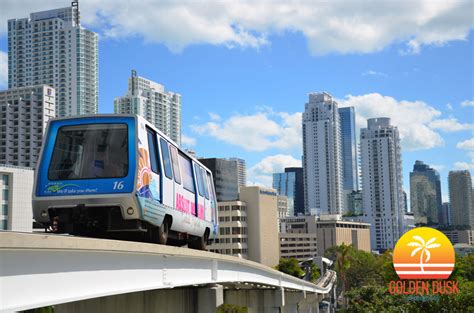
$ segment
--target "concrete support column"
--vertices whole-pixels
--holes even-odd
[[[306,299],[305,299],[299,303],[299,312],[302,313],[319,313],[319,303],[321,299],[323,298],[318,295],[314,294],[310,295],[307,295]]]
[[[285,304],[282,308],[281,313],[298,313],[298,303],[299,303],[305,299],[305,294],[302,292],[285,292]]]
[[[215,312],[217,308],[224,303],[224,293],[223,286],[219,285],[214,285],[216,286],[211,286],[198,289],[197,295],[197,299],[198,305],[197,313],[202,313]]]
[[[241,289],[239,290],[226,290],[224,300],[225,298],[225,303],[243,306],[248,308],[248,313],[280,313],[280,308],[285,305],[284,293],[284,289],[268,290],[245,290]]]

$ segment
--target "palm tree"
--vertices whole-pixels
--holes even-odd
[[[437,243],[433,243],[438,239],[434,237],[430,239],[425,243],[424,239],[422,237],[418,236],[411,237],[419,242],[412,242],[408,243],[408,246],[413,247],[415,247],[411,253],[411,257],[413,257],[417,252],[421,251],[420,258],[420,265],[422,273],[424,271],[423,264],[423,254],[427,255],[426,256],[425,262],[429,261],[431,255],[429,249],[440,247],[441,245]]]
[[[347,279],[346,272],[350,267],[350,262],[351,258],[350,254],[352,250],[352,245],[345,245],[343,242],[342,245],[338,246],[336,252],[336,270],[341,280],[342,284],[342,290],[344,309],[346,306],[346,297],[345,293],[349,288],[348,280]]]

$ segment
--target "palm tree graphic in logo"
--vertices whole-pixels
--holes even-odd
[[[396,272],[400,279],[447,279],[451,274],[454,269],[455,257],[454,249],[451,242],[443,233],[436,229],[428,227],[418,227],[408,231],[399,238],[393,252],[393,264]]]
[[[420,267],[422,272],[424,272],[423,261],[423,255],[425,254],[426,257],[425,262],[426,263],[430,260],[431,256],[430,250],[429,249],[437,248],[441,246],[441,245],[437,243],[433,243],[435,242],[437,238],[435,237],[431,238],[426,243],[423,238],[420,236],[415,235],[411,237],[419,242],[414,241],[409,243],[408,242],[408,246],[413,247],[415,247],[411,253],[411,257],[415,256],[419,251],[421,251],[420,256]]]

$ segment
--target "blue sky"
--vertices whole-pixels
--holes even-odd
[[[473,24],[472,1],[453,1],[446,4],[429,1],[360,1],[355,4],[312,2],[221,2],[206,5],[188,2],[148,2],[132,5],[125,1],[82,0],[81,5],[83,25],[99,33],[99,112],[113,113],[113,98],[125,94],[131,69],[136,69],[139,75],[163,84],[166,89],[182,94],[182,130],[185,144],[204,157],[241,157],[247,161],[251,183],[271,184],[271,173],[299,163],[301,158],[301,114],[309,92],[327,91],[337,98],[342,106],[352,105],[356,108],[358,126],[363,126],[367,117],[390,116],[402,134],[404,187],[409,192],[409,173],[415,160],[420,159],[440,170],[443,198],[447,200],[447,173],[453,169],[474,169]],[[0,88],[6,88],[6,19],[13,17],[25,17],[32,11],[67,6],[69,1],[7,1],[0,3]]]

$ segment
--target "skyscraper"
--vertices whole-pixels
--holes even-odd
[[[126,96],[114,98],[114,112],[124,114],[136,114],[142,116],[178,144],[180,145],[181,141],[181,95],[170,91],[165,91],[164,86],[142,77],[138,76],[136,71],[132,69],[131,76],[128,80],[128,90]]]
[[[452,210],[451,206],[449,202],[443,202],[442,205],[442,211],[440,212],[439,219],[439,224],[444,225],[449,225],[453,224],[451,222]]]
[[[229,160],[238,162],[237,163],[238,177],[238,183],[239,187],[245,187],[246,185],[246,163],[244,159],[236,158],[229,158]]]
[[[353,107],[338,108],[340,118],[342,158],[343,162],[343,188],[345,193],[349,194],[353,191],[359,190],[357,148],[355,128],[355,113]]]
[[[53,87],[56,91],[56,116],[65,116],[85,114],[96,114],[98,107],[98,35],[80,26],[78,1],[73,1],[70,7],[32,13],[29,18],[12,19],[8,20],[8,88],[24,87],[44,84]]]
[[[229,201],[233,201],[239,199],[239,191],[238,168],[238,162],[234,160],[230,160],[221,158],[207,158],[198,160],[204,165],[212,172],[216,192],[217,202]]]
[[[288,216],[294,216],[295,214],[294,206],[296,191],[296,173],[292,172],[286,173],[273,173],[273,182],[272,187],[276,190],[278,194],[287,197],[287,212]]]
[[[285,173],[295,173],[295,187],[294,204],[293,202],[294,208],[294,215],[301,215],[305,214],[304,197],[304,179],[303,168],[301,167],[287,167],[289,168],[285,168]]]
[[[415,223],[418,225],[422,224],[425,225],[435,225],[439,223],[439,215],[442,210],[441,189],[440,178],[438,172],[422,162],[417,160],[414,165],[413,172],[410,173],[410,195],[411,211],[414,215]]]
[[[305,111],[303,114],[303,157],[305,184],[305,207],[307,211],[315,210],[317,214],[339,214],[343,212],[344,203],[343,194],[343,175],[341,145],[340,120],[338,112],[338,104],[333,100],[331,95],[325,92],[309,94],[309,102],[305,104]]]
[[[452,225],[459,226],[469,225],[471,229],[474,228],[474,214],[472,188],[472,182],[470,172],[467,170],[462,170],[460,171],[450,171],[448,177],[450,202],[452,209],[452,213],[451,219]]]
[[[372,249],[377,250],[381,250],[392,249],[403,232],[403,224],[404,204],[402,184],[402,166],[400,142],[398,128],[390,124],[390,118],[373,118],[368,120],[368,128],[361,129],[360,139],[361,145],[362,183],[364,215],[371,226],[371,235]]]

